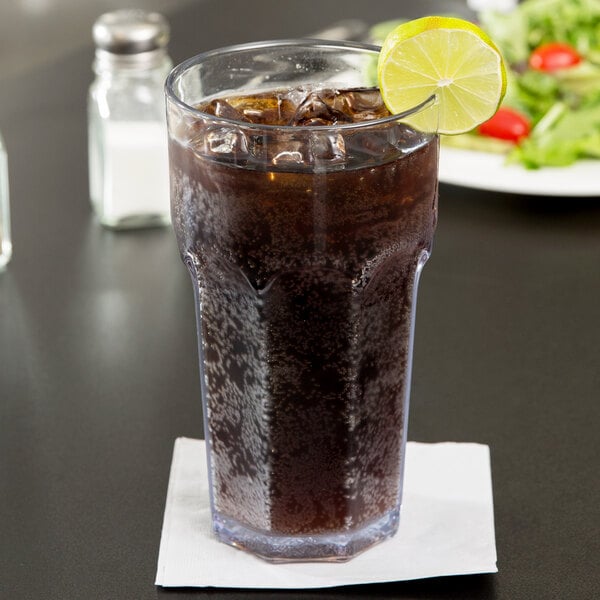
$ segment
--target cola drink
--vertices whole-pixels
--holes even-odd
[[[375,88],[334,89],[300,86],[251,94],[229,94],[198,104],[186,115],[172,105],[169,114],[173,222],[181,254],[192,275],[197,304],[201,370],[215,532],[221,539],[272,560],[344,560],[396,531],[401,495],[417,277],[430,252],[436,220],[438,143],[435,135],[418,131],[390,116]]]

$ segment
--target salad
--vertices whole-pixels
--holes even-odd
[[[456,136],[444,136],[443,143],[462,148],[506,153],[508,162],[521,164],[527,168],[534,169],[546,166],[567,166],[582,158],[600,159],[600,0],[525,0],[510,13],[484,11],[477,15],[479,24],[499,47],[506,61],[508,82],[506,95],[496,115],[472,132]],[[374,27],[371,33],[375,42],[380,41],[399,21],[381,23]]]

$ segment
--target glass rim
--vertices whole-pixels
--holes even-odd
[[[197,54],[176,65],[170,72],[165,81],[165,93],[168,99],[187,112],[203,119],[217,123],[224,123],[262,131],[269,130],[306,131],[348,130],[375,126],[398,121],[421,111],[436,103],[436,94],[431,95],[420,103],[400,113],[365,121],[328,125],[278,125],[264,124],[241,121],[209,114],[191,106],[181,99],[174,91],[174,82],[186,71],[193,66],[209,58],[226,53],[232,53],[276,47],[317,47],[357,50],[363,50],[376,54],[382,49],[377,45],[353,42],[326,40],[308,38],[269,40],[232,45],[218,48]]]

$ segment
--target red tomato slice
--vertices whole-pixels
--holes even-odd
[[[478,130],[481,135],[509,141],[516,143],[529,134],[531,128],[529,120],[519,112],[507,107],[501,107],[492,118],[480,125]]]
[[[529,65],[532,69],[549,72],[572,67],[580,63],[582,59],[576,50],[566,43],[552,42],[539,46],[531,55],[529,59]]]

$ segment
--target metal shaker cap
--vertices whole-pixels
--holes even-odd
[[[93,38],[97,48],[113,54],[128,55],[154,51],[166,47],[169,40],[169,26],[167,21],[161,14],[137,9],[125,9],[106,13],[99,17],[93,25]]]

